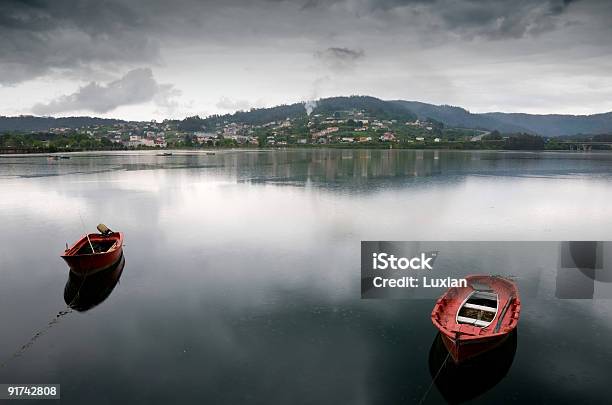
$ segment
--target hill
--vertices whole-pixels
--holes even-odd
[[[414,121],[417,117],[422,120],[437,121],[443,123],[445,127],[487,130],[496,130],[502,133],[522,133],[537,134],[551,137],[560,136],[574,136],[582,134],[601,134],[612,133],[612,112],[590,115],[563,115],[559,114],[541,115],[496,112],[486,113],[472,113],[461,107],[446,105],[436,105],[414,101],[397,100],[387,101],[367,96],[351,96],[326,98],[307,103],[297,103],[266,108],[259,108],[222,115],[214,115],[203,118],[196,116],[175,122],[180,130],[189,131],[213,130],[226,122],[233,122],[254,125],[260,125],[272,122],[278,122],[286,119],[307,118],[306,105],[312,114],[331,115],[344,111],[364,111],[368,116],[383,120],[395,120],[399,122]],[[121,120],[82,116],[57,118],[29,116],[7,117],[0,116],[0,132],[25,132],[46,131],[56,127],[75,128],[97,125],[111,125],[127,122]]]
[[[526,128],[530,131],[539,134],[547,136],[564,136],[582,134],[595,134],[608,133],[612,132],[612,112],[590,115],[561,115],[557,114],[545,115],[535,115],[519,113],[506,113],[494,112],[492,113],[479,114],[485,117],[490,118],[504,124],[513,124]]]
[[[489,130],[496,130],[503,133],[522,133],[537,134],[551,137],[584,134],[612,133],[612,112],[592,115],[540,115],[517,113],[472,113],[461,107],[445,105],[436,105],[413,101],[397,100],[387,101],[367,96],[352,96],[326,98],[318,100],[311,114],[332,114],[339,111],[362,110],[370,115],[380,119],[396,119],[400,121],[412,121],[417,118],[424,120],[433,120],[441,122],[447,127]],[[295,118],[306,115],[305,105],[301,102],[289,105],[282,105],[277,107],[253,109],[249,111],[240,111],[233,114],[219,115],[201,119],[197,117],[183,121],[181,125],[183,129],[213,128],[220,122],[237,122],[254,125],[260,125],[268,122],[284,120],[286,118]]]
[[[381,119],[408,121],[413,121],[418,117],[413,112],[403,106],[376,98],[367,96],[349,96],[347,97],[340,97],[324,98],[308,104],[312,114],[319,114],[330,115],[337,112],[355,110],[363,111],[369,115]],[[246,111],[239,111],[233,114],[215,115],[206,118],[194,117],[188,117],[179,124],[180,129],[184,130],[213,129],[218,123],[233,122],[254,125],[260,125],[271,122],[281,121],[287,118],[293,119],[307,116],[306,103],[295,103],[288,105],[284,105],[268,108],[259,108]]]
[[[471,113],[463,108],[445,105],[435,105],[412,101],[397,100],[393,103],[404,106],[417,114],[421,118],[430,117],[442,122],[447,126],[479,129],[496,130],[505,133],[523,132],[553,137],[583,134],[596,134],[612,132],[612,112],[592,115],[564,115],[558,114],[544,115],[494,112],[488,113]]]
[[[126,121],[115,119],[109,119],[84,116],[55,118],[51,117],[25,116],[18,116],[12,117],[0,116],[0,132],[23,132],[46,131],[52,128],[76,128],[95,125],[113,125],[119,123],[125,123]]]
[[[491,130],[497,130],[504,133],[531,132],[528,128],[523,127],[510,122],[504,122],[499,120],[494,117],[488,117],[481,114],[477,114],[471,113],[465,109],[460,107],[445,105],[435,105],[413,101],[396,100],[391,102],[403,106],[417,114],[420,119],[432,118],[443,123],[448,127],[470,128],[474,129]]]

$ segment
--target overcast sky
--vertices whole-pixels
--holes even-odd
[[[433,0],[234,0],[212,1],[184,0],[83,0],[1,0],[0,5],[0,115],[33,114],[59,116],[82,114],[131,119],[158,119],[211,114],[333,96],[357,94],[462,106],[474,112],[490,111],[585,114],[612,111],[612,1],[602,0]]]

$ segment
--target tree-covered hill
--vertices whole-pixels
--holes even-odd
[[[179,128],[183,130],[191,130],[212,129],[218,124],[226,122],[233,122],[254,125],[258,125],[285,120],[287,118],[293,119],[307,116],[306,106],[304,102],[267,108],[259,108],[246,111],[239,111],[233,114],[215,115],[206,118],[194,117],[188,117],[179,124]],[[380,119],[412,121],[416,119],[416,115],[403,106],[376,98],[367,96],[350,96],[346,97],[337,97],[320,99],[313,103],[311,114],[317,114],[332,115],[337,112],[348,111],[363,111],[370,116]]]
[[[434,105],[420,102],[398,100],[393,102],[415,112],[420,119],[432,118],[443,123],[449,127],[469,128],[487,130],[497,130],[504,133],[523,132],[533,132],[528,129],[510,122],[502,122],[492,117],[488,117],[481,114],[477,114],[471,113],[465,109],[460,107],[445,105]]]
[[[512,133],[520,133],[537,134],[550,137],[601,134],[612,133],[612,112],[592,115],[562,115],[558,114],[544,115],[493,112],[489,113],[472,113],[461,107],[445,105],[434,105],[420,102],[399,100],[387,101],[367,96],[325,97],[307,105],[312,108],[311,114],[318,115],[333,116],[345,111],[362,111],[369,117],[382,120],[413,121],[418,118],[432,122],[440,122],[447,128],[461,128],[497,131],[507,134]],[[261,125],[272,122],[279,122],[287,119],[306,118],[306,103],[295,103],[267,108],[259,108],[222,115],[214,115],[206,117],[193,116],[180,120],[167,121],[177,125],[179,130],[186,131],[212,130],[226,123],[234,122],[251,125]],[[121,120],[82,116],[60,118],[28,116],[6,117],[0,116],[0,133],[13,132],[30,132],[47,131],[54,127],[77,128],[96,125],[112,125],[126,122]]]
[[[513,133],[522,132],[552,137],[582,134],[596,134],[612,132],[612,112],[590,115],[568,115],[556,114],[544,115],[517,113],[504,113],[500,112],[484,113],[472,113],[460,107],[444,105],[435,105],[412,101],[397,100],[395,103],[402,105],[416,113],[421,118],[433,118],[444,123],[446,126],[490,130],[497,130],[503,133]]]
[[[16,116],[12,117],[0,116],[0,132],[24,132],[47,131],[52,128],[78,128],[86,126],[101,125],[113,125],[117,123],[123,123],[126,121],[115,119],[109,119],[84,116],[55,118],[53,117],[26,116]]]
[[[531,132],[546,136],[564,136],[580,134],[595,134],[608,133],[612,132],[612,112],[590,115],[563,115],[559,114],[539,115],[516,113],[506,113],[494,112],[490,113],[480,114],[481,116],[494,119],[500,123],[518,125],[529,130]]]
[[[312,112],[314,114],[330,114],[337,111],[360,110],[365,112],[374,117],[381,119],[405,121],[413,121],[418,117],[410,109],[392,102],[382,100],[377,98],[366,96],[352,96],[348,97],[339,97],[327,98],[319,100]]]

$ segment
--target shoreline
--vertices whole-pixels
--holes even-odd
[[[42,151],[38,150],[26,151],[21,150],[8,152],[4,151],[0,151],[0,157],[13,156],[57,156],[69,154],[79,154],[97,152],[113,153],[114,152],[122,153],[129,152],[155,152],[159,153],[170,152],[192,152],[196,153],[200,152],[204,153],[230,151],[263,151],[286,150],[322,150],[326,149],[345,150],[393,150],[434,151],[476,152],[568,152],[584,154],[585,153],[610,153],[612,150],[590,150],[586,151],[582,150],[562,149],[507,149],[471,148],[425,147],[420,148],[408,147],[395,147],[391,148],[376,146],[319,145],[305,146],[301,145],[299,146],[267,147],[229,147],[225,148],[221,147],[215,148],[164,148],[114,149],[101,149],[81,150],[59,151]]]

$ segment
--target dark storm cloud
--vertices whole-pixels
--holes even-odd
[[[342,47],[330,47],[324,50],[316,52],[314,56],[319,59],[331,69],[339,71],[352,69],[358,61],[364,57],[364,51]]]
[[[43,115],[84,110],[99,113],[104,113],[121,106],[138,104],[151,101],[165,107],[171,104],[170,98],[177,93],[170,85],[157,83],[153,76],[151,69],[142,68],[131,70],[121,78],[104,85],[94,82],[80,88],[73,94],[61,96],[48,103],[39,103],[32,107],[32,111],[36,114]]]
[[[53,72],[83,73],[116,71],[164,63],[164,49],[176,49],[192,44],[238,48],[248,46],[281,46],[279,41],[303,41],[311,44],[310,53],[317,49],[328,49],[317,55],[336,68],[351,67],[362,55],[341,52],[343,48],[326,48],[339,42],[355,48],[360,38],[386,38],[394,35],[419,42],[463,38],[484,40],[518,38],[554,31],[567,22],[562,19],[575,5],[581,4],[583,10],[596,9],[601,21],[611,16],[610,9],[603,0],[579,0],[574,2],[559,0],[431,0],[230,0],[222,1],[172,0],[83,0],[79,1],[59,0],[1,0],[0,5],[0,85],[10,85]],[[379,42],[380,49],[394,50],[384,41]]]
[[[121,69],[115,63],[138,66],[162,63],[161,48],[164,42],[176,41],[180,43],[199,41],[209,43],[223,38],[228,39],[245,34],[242,23],[251,19],[249,13],[260,5],[277,6],[284,2],[261,0],[248,1],[230,0],[220,2],[214,1],[180,0],[172,1],[158,0],[1,0],[0,5],[0,85],[10,85],[54,71],[66,70],[91,72],[92,68]]]
[[[0,4],[0,84],[12,84],[47,73],[52,69],[64,69],[71,70],[88,67],[92,64],[108,64],[128,62],[155,61],[159,56],[159,47],[157,41],[146,36],[147,18],[146,9],[137,10],[112,1],[97,1],[33,0],[27,1],[3,0]]]
[[[331,47],[319,53],[320,56],[340,60],[348,60],[353,61],[361,58],[365,53],[361,50],[354,50],[349,48],[335,47]]]
[[[555,29],[558,23],[557,17],[563,14],[574,0],[461,0],[309,0],[304,4],[303,9],[311,9],[324,7],[331,8],[342,5],[359,17],[372,16],[383,18],[387,16],[397,16],[407,22],[429,24],[431,29],[437,28],[457,33],[468,37],[479,36],[491,39],[508,38],[517,38],[530,34],[535,34]]]
[[[536,34],[548,31],[554,30],[559,22],[558,17],[565,12],[570,2],[561,0],[542,0],[538,1],[528,0],[508,1],[502,0],[486,2],[486,6],[476,0],[466,0],[458,2],[445,1],[440,9],[440,17],[446,24],[447,28],[469,35],[482,36],[496,39],[501,38],[519,38],[529,34]]]

